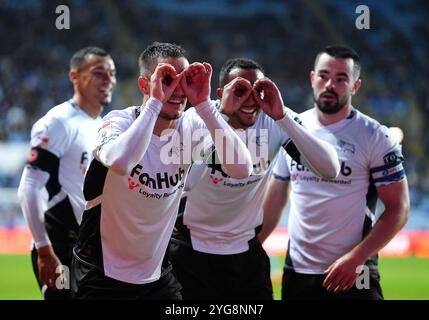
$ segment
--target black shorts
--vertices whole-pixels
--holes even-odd
[[[184,300],[209,300],[213,299],[222,300],[273,300],[273,294],[272,285],[270,277],[270,263],[269,258],[259,241],[254,241],[249,250],[243,253],[228,255],[220,255],[204,253],[193,250],[192,247],[182,243],[181,244],[172,239],[170,245],[170,258],[175,272],[179,281],[183,287],[182,293]]]
[[[384,300],[380,282],[380,278],[378,272],[369,272],[370,280],[368,289],[363,288],[359,289],[354,285],[348,292],[334,293],[328,292],[322,284],[326,277],[324,274],[306,274],[296,273],[291,267],[285,267],[282,282],[282,300]]]
[[[71,286],[73,299],[86,300],[181,300],[182,298],[180,291],[182,287],[178,282],[172,272],[171,266],[167,266],[163,271],[160,279],[154,282],[145,284],[133,284],[127,283],[105,276],[102,271],[85,263],[81,262],[78,258],[73,257],[71,273]]]

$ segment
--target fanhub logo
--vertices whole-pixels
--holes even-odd
[[[155,177],[151,177],[148,173],[140,171],[144,168],[139,164],[132,169],[129,179],[128,177],[129,189],[132,190],[140,185],[133,180],[134,176],[138,175],[138,180],[142,186],[146,186],[152,189],[167,189],[176,186],[183,178],[185,174],[185,170],[179,166],[179,172],[171,176],[167,171],[162,173],[158,172]]]
[[[140,186],[140,184],[138,183],[133,181],[131,177],[128,177],[128,179],[129,189],[132,190],[135,188]]]
[[[212,175],[210,175],[210,178],[214,184],[217,184],[223,180],[223,178],[218,178]]]

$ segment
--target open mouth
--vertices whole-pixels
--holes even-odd
[[[179,105],[183,104],[184,100],[183,102],[183,99],[175,97],[171,97],[167,102],[170,104],[174,104]]]
[[[257,108],[253,107],[244,107],[240,108],[240,111],[246,114],[254,114],[257,110]]]

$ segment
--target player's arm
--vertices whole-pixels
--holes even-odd
[[[42,196],[42,190],[49,178],[49,173],[26,166],[24,169],[18,189],[18,196],[22,211],[33,238],[38,255],[38,278],[41,283],[46,284],[50,289],[55,289],[55,281],[57,277],[56,269],[61,263],[54,251],[46,231],[44,223],[44,209],[47,205],[43,203]]]
[[[178,84],[181,78],[181,74],[177,75],[173,66],[169,64],[159,63],[150,79],[150,97],[141,109],[141,114],[123,133],[112,117],[112,124],[107,116],[103,126],[115,126],[109,129],[112,132],[106,133],[106,129],[102,127],[99,134],[100,146],[95,150],[94,155],[101,163],[115,172],[120,175],[125,175],[135,166],[145,153],[149,145],[152,136],[156,121],[161,110],[164,102],[168,100]],[[171,81],[163,81],[167,77],[171,78]]]
[[[300,154],[300,162],[319,176],[329,179],[335,178],[338,174],[340,170],[340,166],[337,154],[334,148],[328,143],[319,139],[310,133],[302,126],[298,124],[286,110],[282,100],[280,92],[274,83],[270,79],[264,78],[256,81],[254,85],[253,96],[258,102],[265,113],[275,120],[278,125],[284,130],[293,141]]]
[[[51,198],[60,192],[61,188],[57,180],[60,160],[57,155],[65,148],[67,139],[65,129],[57,122],[52,120],[47,123],[40,122],[33,127],[32,134],[32,148],[26,165],[23,172],[18,189],[18,196],[23,213],[32,235],[38,255],[38,277],[40,282],[47,285],[50,288],[55,289],[55,281],[57,277],[56,269],[61,263],[54,251],[45,227],[44,212],[48,206],[46,199],[43,196],[42,190],[46,187]],[[42,144],[47,144],[43,148]]]
[[[210,82],[212,71],[210,64],[206,63],[193,63],[188,68],[182,78],[182,87],[190,102],[195,108],[198,115],[202,118],[210,133],[211,137],[214,142],[216,152],[221,162],[223,171],[230,176],[239,179],[245,178],[249,176],[253,170],[253,166],[250,154],[245,144],[223,118],[215,106],[215,103],[210,100]],[[221,134],[224,139],[216,139],[216,134]]]
[[[278,224],[289,197],[290,188],[290,184],[289,179],[283,178],[279,176],[273,175],[270,178],[269,184],[264,198],[263,207],[263,211],[264,213],[262,229],[258,235],[260,242],[263,243],[273,231]]]
[[[379,251],[392,240],[395,235],[402,229],[408,220],[410,204],[407,179],[406,178],[396,183],[385,185],[377,186],[377,192],[381,201],[384,205],[385,209],[384,210],[372,229],[361,243],[360,243],[352,250],[355,255],[362,257],[365,261]]]
[[[357,267],[364,264],[368,258],[374,255],[386,245],[397,233],[405,224],[408,218],[409,208],[410,204],[408,190],[408,184],[403,165],[403,158],[400,146],[395,143],[388,133],[386,127],[382,127],[375,132],[375,137],[372,141],[372,150],[369,150],[370,156],[370,160],[373,165],[370,170],[371,178],[376,187],[379,198],[383,203],[385,208],[375,225],[365,238],[350,251],[331,265],[326,271],[327,276],[324,282],[324,285],[328,291],[340,292],[349,290],[353,285],[357,276],[356,271]],[[391,150],[385,154],[382,150]]]
[[[367,259],[375,254],[391,241],[407,222],[409,210],[409,203],[408,184],[406,178],[399,182],[377,187],[378,194],[385,207],[383,212],[373,228],[363,240],[347,254],[338,260],[327,269],[327,277],[324,284],[328,291],[340,292],[341,291],[348,291],[353,285],[357,277],[356,268],[365,263]]]

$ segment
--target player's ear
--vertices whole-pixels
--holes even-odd
[[[137,81],[138,85],[140,89],[144,95],[149,95],[150,92],[149,83],[148,79],[144,76],[139,76],[138,80]]]
[[[76,80],[77,82],[78,76],[78,71],[75,69],[71,69],[69,72],[69,78],[72,83],[75,84]]]
[[[359,89],[361,85],[361,79],[359,79],[356,81],[355,82],[353,86],[352,95],[356,94]]]
[[[310,80],[312,88],[314,89],[314,83],[315,77],[316,75],[314,70],[313,69],[310,73]]]
[[[220,98],[222,98],[223,92],[223,88],[217,88],[217,96]]]
[[[315,72],[312,70],[310,73],[310,81],[313,82],[315,76]]]

